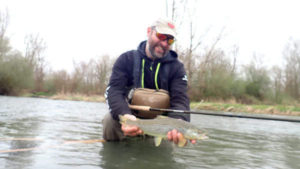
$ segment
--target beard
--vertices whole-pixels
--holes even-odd
[[[151,40],[148,41],[149,45],[149,51],[153,58],[156,59],[156,58],[158,59],[162,58],[167,54],[169,50],[160,45],[159,41],[158,43],[155,43]],[[158,50],[162,52],[158,52],[155,50]]]

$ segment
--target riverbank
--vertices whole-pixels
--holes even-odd
[[[300,116],[300,107],[296,106],[288,105],[262,105],[264,104],[256,105],[250,105],[234,103],[224,103],[200,102],[202,103],[196,102],[192,102],[191,105],[191,109],[211,110],[215,111],[232,112],[244,112],[248,113],[265,114],[283,115]]]
[[[105,100],[104,96],[100,95],[86,95],[75,93],[62,93],[54,94],[40,93],[30,94],[32,93],[27,93],[22,95],[24,97],[31,97],[44,98],[56,100],[65,100],[80,101],[97,102],[105,102]]]
[[[57,94],[49,97],[50,99],[59,100],[66,100],[81,101],[98,102],[105,102],[105,100],[104,96],[98,95],[90,95],[74,94]]]
[[[191,106],[191,109],[219,111],[228,112],[244,112],[248,113],[267,114],[283,115],[300,116],[300,106],[288,105],[265,105],[261,104],[257,105],[250,105],[234,103],[214,102],[192,102],[190,106]],[[36,97],[52,99],[57,100],[69,100],[78,101],[99,102],[105,102],[105,100],[104,96],[100,95],[89,95],[75,94],[71,94],[59,93],[61,94],[49,95],[42,95],[44,94],[36,95],[28,94],[23,96],[30,97]]]

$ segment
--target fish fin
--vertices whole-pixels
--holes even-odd
[[[155,118],[159,118],[157,119],[162,118],[167,118],[167,116],[159,115]]]
[[[125,115],[119,115],[119,117],[120,121],[118,121],[122,124],[126,123],[127,120],[128,119],[123,116]]]
[[[161,144],[162,138],[163,137],[155,137],[154,140],[156,148],[157,147]]]
[[[179,141],[178,146],[178,147],[182,147],[185,146],[186,142],[187,144],[187,139],[183,138],[183,139]]]
[[[201,138],[201,140],[205,140],[210,138],[206,135],[203,135]]]

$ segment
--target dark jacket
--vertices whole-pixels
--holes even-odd
[[[116,61],[113,67],[108,87],[107,87],[105,96],[107,100],[112,117],[116,120],[119,120],[118,115],[123,114],[132,114],[132,113],[128,106],[127,97],[128,91],[132,88],[136,87],[134,84],[134,78],[133,74],[134,66],[134,57],[137,56],[145,59],[144,76],[144,87],[146,88],[155,89],[155,83],[154,81],[156,68],[159,62],[161,63],[157,79],[159,88],[169,91],[170,97],[170,109],[186,110],[190,110],[189,104],[189,100],[187,96],[187,80],[186,75],[183,64],[177,59],[177,55],[174,51],[170,51],[166,56],[160,59],[153,61],[146,56],[145,49],[146,45],[146,41],[142,41],[137,50],[133,50],[122,54]],[[178,118],[182,119],[186,121],[190,121],[190,114],[167,113],[169,117]]]

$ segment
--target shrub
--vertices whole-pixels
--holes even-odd
[[[26,89],[32,89],[33,85],[33,71],[29,64],[26,61],[19,53],[14,54],[6,56],[5,57],[1,62],[0,60],[0,94],[9,95],[14,95],[18,94],[21,90]]]

